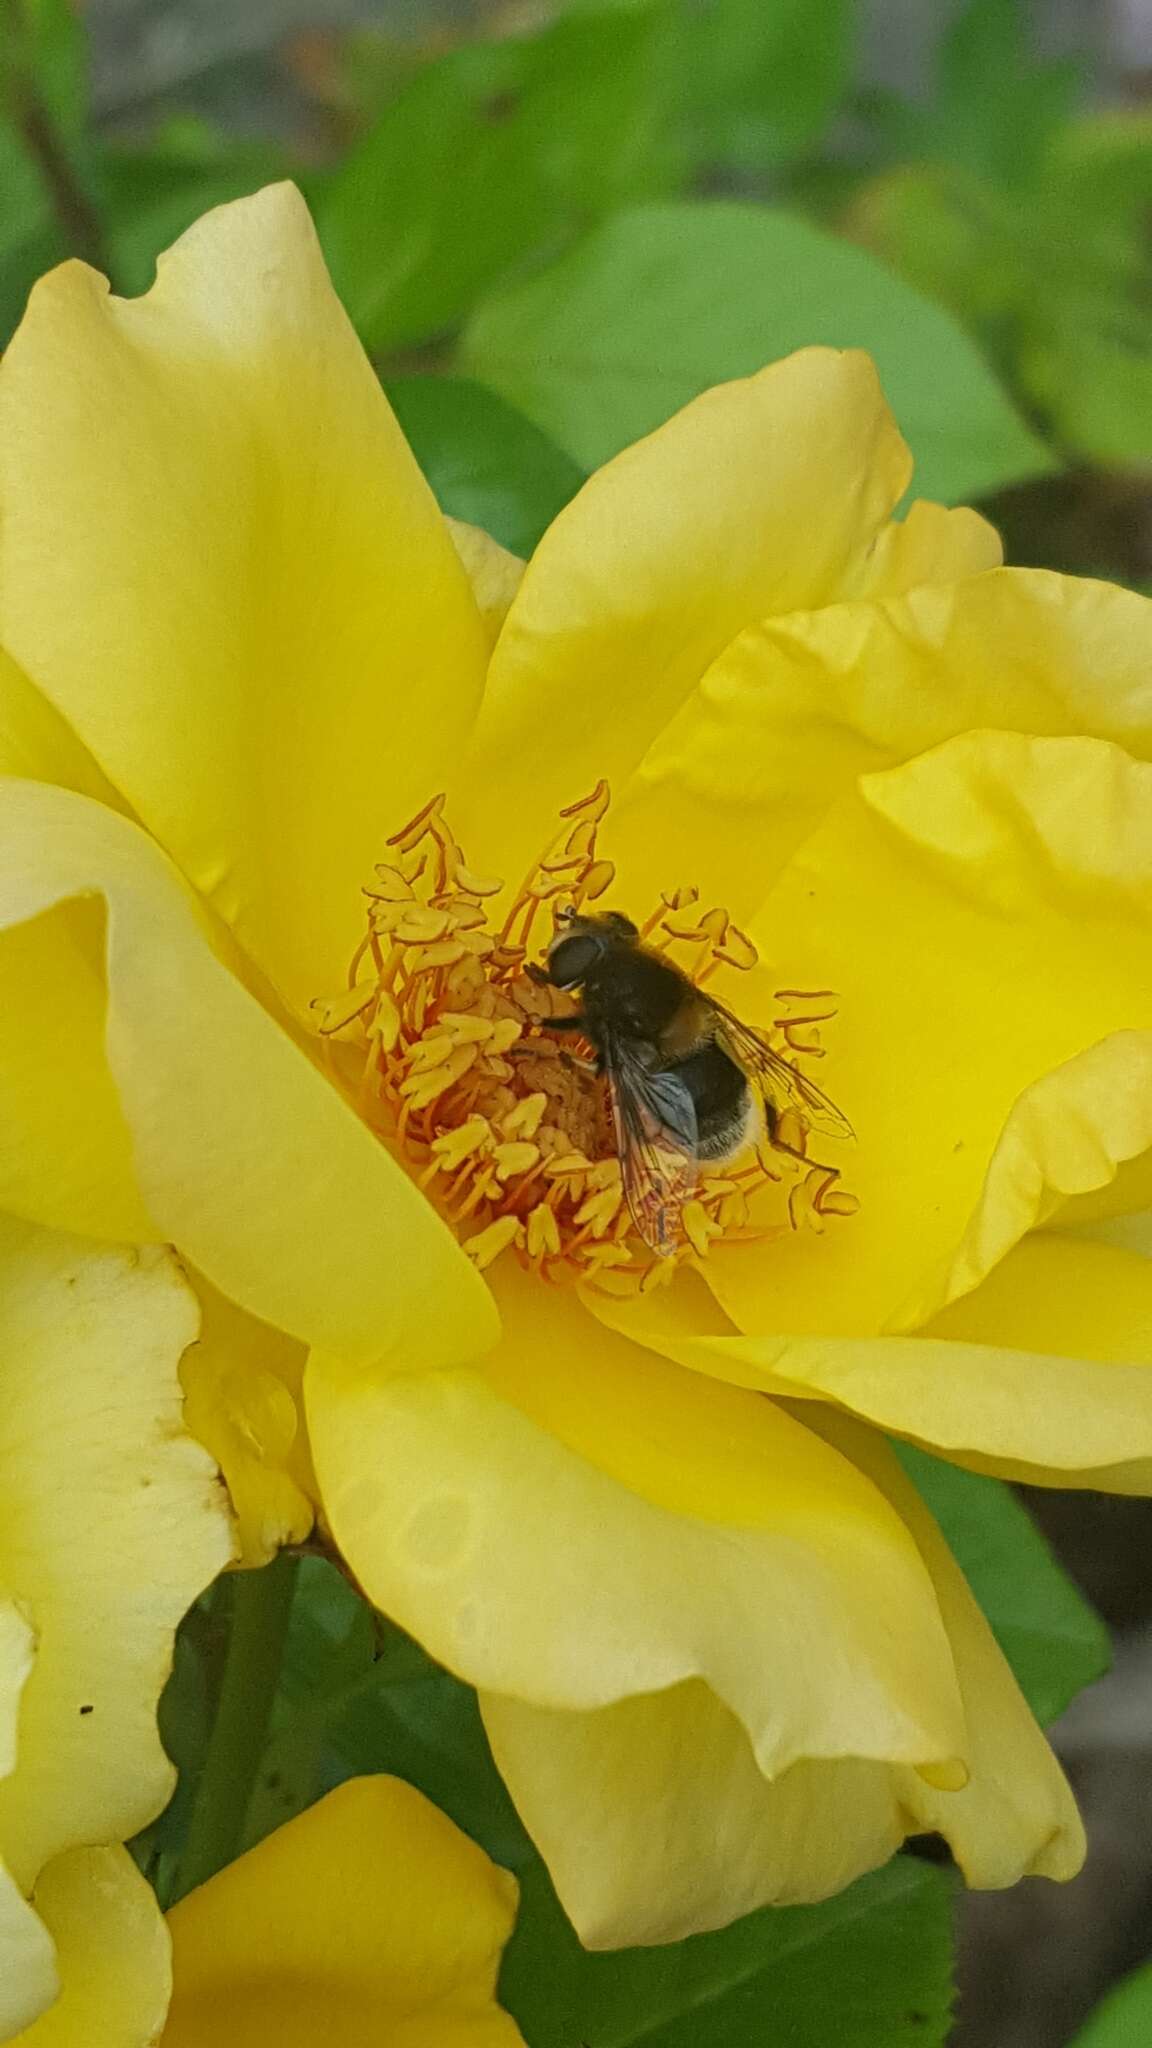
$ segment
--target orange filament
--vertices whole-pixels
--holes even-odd
[[[472,874],[444,818],[444,797],[438,796],[388,842],[394,858],[378,866],[369,885],[367,928],[340,996],[314,1005],[319,1032],[355,1048],[357,1108],[384,1141],[399,1152],[481,1269],[507,1250],[550,1282],[578,1280],[619,1294],[668,1281],[679,1264],[707,1257],[712,1246],[768,1239],[856,1211],[856,1199],[839,1186],[839,1171],[806,1158],[807,1131],[791,1110],[742,1162],[702,1167],[672,1257],[660,1258],[641,1240],[625,1203],[605,1080],[596,1073],[591,1048],[546,1031],[548,1016],[572,1013],[566,996],[529,978],[524,964],[551,939],[558,909],[581,909],[611,888],[615,870],[596,845],[610,794],[602,781],[589,797],[562,812],[563,827],[500,916],[501,883]],[[641,928],[645,944],[668,952],[698,985],[721,971],[753,968],[757,949],[721,908],[699,913],[694,888],[666,893]],[[834,1014],[829,991],[780,990],[770,1038],[789,1057],[819,1057],[818,1026]]]

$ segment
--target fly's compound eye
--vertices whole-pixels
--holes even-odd
[[[548,979],[554,986],[564,989],[577,986],[583,982],[602,950],[599,940],[591,935],[577,935],[562,940],[551,949],[548,964]]]

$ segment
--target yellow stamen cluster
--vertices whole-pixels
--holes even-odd
[[[583,1041],[547,1033],[548,1016],[572,1013],[567,998],[529,978],[524,965],[551,938],[557,909],[583,909],[610,889],[615,871],[596,846],[610,794],[604,784],[566,811],[557,837],[496,922],[503,884],[471,873],[445,820],[441,795],[388,842],[392,855],[367,884],[368,929],[351,965],[347,991],[315,1006],[320,1033],[355,1045],[357,1107],[386,1143],[399,1152],[482,1269],[507,1249],[548,1280],[575,1279],[621,1293],[658,1283],[686,1259],[706,1256],[712,1243],[762,1239],[855,1210],[855,1199],[837,1188],[838,1172],[806,1160],[804,1127],[790,1112],[747,1163],[702,1172],[681,1216],[682,1238],[671,1258],[658,1258],[639,1238],[625,1201],[606,1088]],[[646,945],[681,952],[677,962],[699,986],[721,968],[748,969],[757,951],[722,909],[696,913],[697,892],[683,889],[665,896],[641,930]],[[820,1056],[812,1033],[831,1012],[802,991],[783,990],[774,1032],[785,1050]],[[777,1197],[764,1214],[766,1191]]]

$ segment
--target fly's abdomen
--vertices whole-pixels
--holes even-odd
[[[759,1127],[757,1099],[743,1071],[716,1041],[708,1041],[666,1068],[684,1083],[692,1098],[696,1116],[698,1136],[697,1150],[701,1159],[718,1161],[730,1158],[754,1141]]]

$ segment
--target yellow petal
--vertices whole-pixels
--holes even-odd
[[[1012,1109],[992,1157],[984,1185],[959,1247],[922,1297],[908,1305],[901,1320],[919,1322],[940,1304],[975,1286],[1031,1227],[1062,1216],[1073,1201],[1105,1195],[1147,1178],[1152,1146],[1152,1032],[1120,1031],[1091,1046],[1029,1087]]]
[[[60,1979],[55,1946],[46,1925],[0,1862],[0,2040],[6,2042],[15,2037],[26,2038],[26,2031],[59,1995]]]
[[[19,1890],[29,1893],[47,1863],[76,1845],[129,1837],[163,1808],[175,1779],[155,1728],[157,1701],[170,1665],[174,1630],[190,1603],[231,1557],[231,1533],[224,1497],[207,1456],[182,1429],[177,1361],[196,1329],[196,1305],[172,1258],[158,1250],[94,1252],[89,1244],[0,1217],[0,1583],[31,1636],[31,1667],[10,1621],[0,1633],[4,1653],[0,1695],[8,1714],[19,1696],[15,1745],[0,1732],[7,1772],[0,1781],[0,1857]],[[44,1977],[43,1958],[20,1949],[38,2003],[55,1988]],[[10,1998],[19,2001],[28,1991],[17,1976]],[[0,1904],[0,1925],[11,1920],[11,1901]]]
[[[771,1783],[761,1774],[743,1727],[698,1679],[588,1713],[555,1712],[489,1693],[482,1696],[483,1715],[496,1761],[582,1940],[592,1949],[671,1941],[725,1924],[762,1904],[807,1902],[829,1896],[887,1859],[903,1838],[888,1766],[857,1760],[796,1764]]]
[[[860,1335],[884,1328],[912,1328],[979,1277],[1066,1194],[1107,1184],[1120,1161],[1152,1144],[1152,1070],[1145,1033],[1152,1020],[1146,937],[1152,904],[1152,769],[1101,741],[969,734],[900,769],[867,778],[793,861],[752,927],[766,959],[765,983],[837,989],[841,1008],[822,1079],[857,1127],[858,1144],[841,1158],[862,1211],[818,1238],[806,1231],[758,1250],[715,1250],[704,1269],[729,1315],[743,1331]]]
[[[1152,755],[1152,703],[1147,682],[1147,650],[1152,638],[1152,601],[1110,585],[1037,571],[1008,569],[804,611],[749,627],[716,662],[649,750],[629,784],[619,783],[605,848],[619,863],[622,890],[642,911],[669,882],[690,882],[741,918],[756,909],[781,866],[862,774],[910,759],[959,734],[984,727],[1055,736],[1085,734],[1114,739],[1138,755]]]
[[[125,1242],[146,1242],[158,1236],[134,1186],[129,1139],[103,1054],[104,998],[97,962],[101,940],[98,913],[85,905],[67,905],[9,935],[0,952],[0,1208],[31,1216],[55,1228]],[[115,793],[61,716],[0,649],[0,773],[51,781],[117,806]],[[60,1162],[46,1177],[43,1161]]]
[[[446,525],[456,551],[468,577],[489,644],[495,643],[524,574],[524,562],[492,538],[482,529],[467,522],[447,518]]]
[[[54,782],[117,806],[117,795],[67,723],[4,650],[0,648],[0,774],[24,776]]]
[[[522,2037],[494,2000],[501,1951],[513,1927],[517,1893],[515,1882],[412,1787],[394,1778],[373,1777],[348,1782],[273,1834],[180,1903],[170,1914],[175,1988],[162,2048],[311,2048],[329,2038],[344,2048],[433,2048],[512,2048]]]
[[[968,1404],[937,1393],[931,1437],[946,1431],[963,1462],[1037,1484],[1076,1485],[1129,1493],[1152,1493],[1152,1260],[1132,1249],[1055,1232],[1033,1234],[1016,1247],[974,1292],[954,1302],[928,1325],[927,1335],[960,1347],[962,1385],[971,1389]]]
[[[983,1471],[1036,1484],[1092,1487],[1131,1493],[1152,1493],[1152,1261],[1128,1249],[1053,1232],[1033,1234],[1020,1243],[975,1291],[950,1304],[917,1336],[861,1339],[762,1337],[687,1338],[674,1332],[656,1342],[685,1363],[771,1394],[830,1403]]]
[[[468,1372],[366,1379],[314,1355],[305,1380],[310,1435],[326,1514],[341,1550],[377,1605],[417,1636],[437,1659],[481,1687],[553,1708],[594,1707],[701,1675],[744,1724],[764,1770],[775,1775],[798,1757],[860,1755],[928,1762],[956,1755],[959,1737],[950,1661],[929,1582],[904,1526],[860,1475],[775,1406],[676,1369],[596,1324],[569,1294],[545,1290],[515,1269],[498,1286],[506,1331],[487,1382]]]
[[[107,1062],[104,1043],[105,989],[100,967],[104,920],[96,904],[68,901],[0,935],[0,1209],[27,1216],[50,1227],[120,1243],[158,1241],[162,1235],[148,1213],[136,1180],[130,1133]]]
[[[964,1700],[966,1782],[960,1790],[933,1789],[924,1772],[856,1759],[797,1763],[769,1783],[758,1768],[744,1731],[703,1684],[693,1681],[587,1713],[559,1712],[486,1693],[481,1704],[495,1759],[582,1938],[590,1947],[676,1940],[763,1905],[818,1901],[887,1859],[905,1834],[926,1830],[945,1834],[971,1885],[997,1888],[1030,1873],[1068,1879],[1084,1859],[1083,1832],[1069,1788],[957,1566],[917,1495],[875,1434],[819,1408],[812,1422],[881,1488],[913,1532],[935,1583]]]
[[[0,2040],[6,2041],[51,2004],[60,1985],[52,1937],[0,1858]],[[21,1698],[34,1661],[35,1637],[29,1617],[8,1599],[0,1600],[0,1780],[15,1771]]]
[[[966,1719],[968,1780],[960,1790],[935,1790],[922,1773],[899,1769],[892,1776],[911,1830],[939,1831],[946,1837],[969,1885],[982,1889],[1002,1889],[1031,1874],[1066,1882],[1078,1873],[1086,1852],[1083,1826],[1064,1774],[1024,1699],[987,1622],[929,1512],[881,1439],[873,1432],[824,1408],[814,1420],[824,1434],[860,1466],[886,1495],[914,1533],[933,1578],[954,1655]]]
[[[1133,1250],[1056,1228],[1030,1234],[971,1292],[949,1304],[926,1327],[925,1335],[971,1344],[1002,1344],[1016,1349],[1103,1362],[1112,1365],[1140,1364],[1152,1359],[1152,1261]],[[1101,1389],[1118,1384],[1115,1373],[1096,1375]]]
[[[1071,1223],[1067,1215],[1073,1205],[1069,1203],[1056,1212],[1054,1223],[1063,1234],[1090,1242],[1112,1244],[1121,1249],[1134,1252],[1147,1259],[1152,1257],[1152,1210],[1144,1209],[1130,1213],[1122,1212],[1093,1222]],[[1116,1179],[1121,1180],[1123,1169]]]
[[[389,833],[442,784],[482,684],[483,636],[470,591],[437,508],[332,290],[302,198],[281,185],[207,215],[161,260],[156,285],[142,300],[117,300],[93,271],[68,263],[39,284],[0,373],[0,610],[8,649],[75,729],[109,777],[222,914],[284,994],[300,1005],[338,985],[361,928],[359,886]]]
[[[908,479],[911,461],[886,408],[873,365],[860,353],[809,348],[747,379],[708,390],[661,428],[598,471],[554,522],[533,556],[493,656],[469,774],[469,803],[461,818],[465,842],[496,871],[516,875],[537,852],[556,810],[604,777],[620,785],[711,663],[741,630],[758,619],[830,601],[859,568]]]
[[[156,847],[130,822],[67,792],[13,780],[0,788],[0,929],[81,895],[99,895],[107,905],[107,1057],[131,1138],[138,1183],[155,1224],[226,1296],[278,1330],[343,1351],[351,1359],[442,1362],[470,1357],[489,1340],[495,1321],[488,1292],[424,1198],[330,1084],[212,952],[190,895]],[[47,1188],[62,1163],[48,1155],[36,1161]]]
[[[842,598],[894,598],[925,584],[951,584],[1002,566],[1003,553],[998,533],[985,519],[967,507],[947,508],[927,500],[915,500],[902,520],[895,520],[882,530],[855,580],[839,592]]]
[[[181,1368],[187,1428],[207,1447],[222,1469],[236,1522],[238,1563],[246,1569],[266,1564],[282,1545],[304,1541],[314,1520],[310,1466],[302,1408],[304,1346],[245,1313],[201,1279],[198,1290],[202,1313],[199,1337],[185,1355]]]
[[[56,1944],[61,1976],[61,1995],[39,2021],[17,2037],[19,2048],[153,2048],[161,2036],[171,1985],[170,1941],[155,1895],[125,1849],[101,1847],[75,1849],[53,1860],[41,1874],[34,1901]]]

